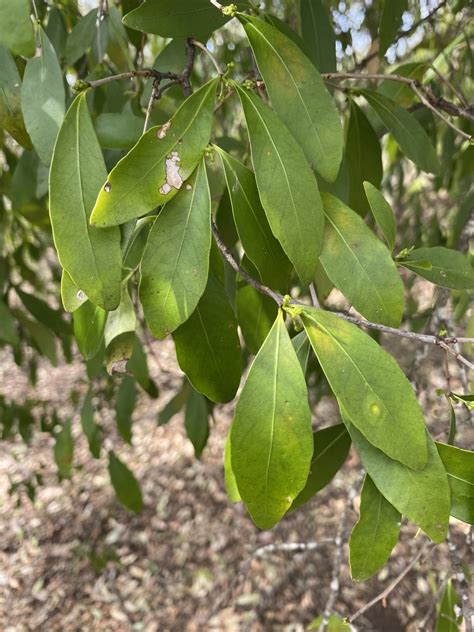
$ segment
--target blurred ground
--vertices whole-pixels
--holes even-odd
[[[73,416],[77,436],[74,479],[58,485],[50,435],[37,432],[29,448],[21,442],[0,442],[0,629],[5,632],[42,631],[190,631],[302,631],[326,607],[335,550],[334,538],[347,504],[347,493],[359,475],[359,465],[353,453],[332,483],[303,509],[286,518],[270,532],[258,532],[239,505],[231,507],[225,495],[221,454],[232,408],[217,407],[215,426],[201,462],[195,462],[192,448],[185,437],[181,415],[176,416],[168,426],[156,427],[157,414],[176,389],[180,380],[171,344],[153,343],[161,367],[151,358],[153,374],[162,392],[156,403],[143,395],[135,413],[133,448],[124,446],[116,436],[111,417],[104,410],[100,422],[107,429],[108,441],[141,480],[147,508],[136,517],[116,503],[104,461],[93,461],[80,434],[79,421],[66,397],[73,386],[84,392],[85,384],[81,361],[54,369],[41,364],[34,397],[54,399],[64,416]],[[434,593],[450,568],[446,545],[441,545],[414,569],[392,594],[357,620],[357,631],[415,631],[431,609]],[[425,536],[415,538],[416,528],[405,523],[402,536],[389,565],[377,577],[363,584],[352,583],[347,571],[347,550],[344,546],[340,593],[334,608],[341,616],[348,616],[388,585],[418,551]],[[445,403],[434,395],[435,387],[445,387],[440,350],[433,348],[423,360],[421,370],[429,388],[422,402],[435,435],[445,439],[448,424]],[[0,355],[0,393],[19,402],[32,395],[27,381],[6,351]],[[45,480],[33,504],[23,492],[9,497],[9,483],[24,479],[41,467]],[[261,559],[251,557],[260,546],[289,542],[321,542],[318,548],[298,554],[278,551]],[[316,406],[315,421],[321,427],[338,421],[333,403],[327,399]],[[391,340],[392,350],[407,369],[413,361],[413,345]],[[473,436],[465,422],[464,411],[458,410],[462,445],[472,445]],[[358,516],[352,504],[346,511],[346,538]],[[463,548],[468,525],[454,524],[455,536]],[[420,629],[433,630],[433,615]]]

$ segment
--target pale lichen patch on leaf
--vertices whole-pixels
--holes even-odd
[[[159,140],[161,140],[165,138],[169,129],[170,129],[171,125],[171,120],[166,123],[159,129],[157,131],[156,135]]]
[[[166,182],[161,186],[159,190],[161,194],[166,195],[171,192],[172,188],[179,190],[183,184],[183,180],[180,174],[180,158],[178,152],[173,151],[170,156],[166,158]]]

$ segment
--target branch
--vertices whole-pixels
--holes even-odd
[[[362,607],[346,620],[351,623],[360,616],[379,602],[387,598],[389,594],[393,591],[404,578],[413,568],[425,553],[430,553],[434,549],[434,545],[426,542],[417,554],[395,579],[391,582],[387,588]]]
[[[407,37],[413,33],[424,23],[431,20],[435,16],[438,11],[446,5],[448,0],[442,0],[436,7],[423,18],[420,19],[415,23],[406,31],[400,31],[395,38],[392,45],[397,43],[401,39],[404,37]],[[357,66],[358,69],[362,69],[373,59],[378,55],[378,48],[372,52],[360,62]]]
[[[426,344],[431,344],[442,348],[452,355],[469,369],[474,371],[474,364],[450,346],[459,343],[474,343],[474,338],[469,338],[447,337],[417,333],[394,328],[385,325],[354,317],[344,312],[331,312],[336,315],[356,325],[370,329],[377,330],[387,334],[395,335]],[[231,252],[225,244],[214,221],[212,223],[212,231],[216,244],[224,258],[229,264],[247,283],[255,288],[259,292],[272,298],[280,308],[284,304],[285,298],[284,296],[261,283],[244,270],[236,260]],[[293,299],[289,301],[289,305],[299,305],[308,307],[307,303]]]
[[[474,123],[474,106],[470,105],[466,107],[457,105],[441,97],[434,95],[427,87],[422,85],[418,80],[405,77],[395,74],[371,73],[325,73],[321,76],[327,80],[360,80],[364,81],[369,80],[382,81],[386,80],[402,83],[408,86],[425,106],[428,108],[445,123],[466,140],[472,143],[473,137],[457,127],[442,113],[445,112],[452,116],[464,119]]]
[[[183,75],[170,72],[162,72],[152,69],[144,69],[142,70],[137,70],[116,74],[118,75],[112,75],[91,81],[81,81],[78,87],[79,89],[88,88],[94,89],[117,80],[124,80],[139,77],[152,77],[160,81],[164,79],[175,79],[182,80]]]

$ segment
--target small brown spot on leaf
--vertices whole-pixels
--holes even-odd
[[[171,125],[171,121],[169,121],[163,125],[157,132],[156,134],[158,139],[161,140],[165,138],[169,129]]]
[[[110,192],[112,187],[111,188],[111,183],[107,181],[104,186],[104,190],[107,194],[108,193]]]

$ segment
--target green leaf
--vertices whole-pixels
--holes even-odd
[[[303,149],[309,163],[325,180],[332,182],[336,179],[342,158],[343,136],[339,115],[334,102],[318,71],[296,44],[284,34],[259,18],[239,14],[254,53],[259,70],[265,83],[273,108]]]
[[[404,307],[404,288],[396,267],[387,248],[366,225],[359,215],[335,197],[325,193],[323,199],[326,218],[323,249],[320,258],[321,263],[328,277],[334,284],[351,302],[357,310],[369,320],[395,327],[400,325]]]
[[[124,111],[119,113],[102,113],[95,119],[94,124],[95,130],[101,147],[111,149],[130,149],[139,139],[143,132],[144,118],[137,116],[130,111]]]
[[[379,55],[382,59],[387,50],[394,41],[396,36],[402,25],[402,17],[404,12],[408,10],[408,0],[383,0],[382,10],[379,27]]]
[[[369,336],[356,326],[329,312],[313,308],[304,308],[301,315],[307,333],[317,357],[340,406],[343,406],[352,422],[368,441],[392,458],[415,470],[425,467],[428,457],[425,425],[422,412],[410,383],[393,358],[387,353]]]
[[[232,467],[239,492],[254,522],[259,528],[268,529],[274,526],[288,510],[293,500],[303,488],[308,476],[313,448],[310,412],[306,386],[302,370],[288,334],[281,311],[251,367],[238,402],[231,430],[231,455]]]
[[[184,378],[181,388],[174,397],[169,400],[164,408],[158,413],[158,425],[165,425],[177,414],[181,411],[187,400],[191,391],[191,387],[188,381]]]
[[[350,554],[350,563],[352,579],[356,581],[365,581],[374,575],[387,561],[399,538],[401,521],[401,514],[384,497],[379,491],[370,477],[366,475],[361,495],[360,512],[359,519],[352,531],[349,544]]]
[[[236,316],[244,339],[247,347],[251,353],[255,355],[258,351],[263,343],[275,320],[277,314],[278,308],[274,300],[267,296],[259,292],[252,286],[248,284],[238,274],[237,281],[237,289],[235,299]],[[255,278],[259,279],[259,273],[244,255],[240,265],[250,274]]]
[[[282,290],[286,289],[291,271],[291,265],[285,255],[279,243],[275,238],[270,228],[262,206],[260,200],[254,174],[239,161],[223,150],[214,145],[222,161],[227,186],[232,206],[232,210],[236,228],[243,248],[247,256],[258,271],[261,281],[273,288]]]
[[[58,474],[61,479],[71,478],[71,474],[74,450],[74,442],[71,431],[71,422],[68,421],[63,424],[61,431],[56,436],[54,448],[54,457],[56,465],[58,469]]]
[[[86,360],[93,358],[97,353],[103,341],[104,329],[107,316],[107,312],[88,301],[74,312],[73,320],[74,322],[74,335],[80,351]]]
[[[313,432],[314,450],[310,468],[310,472],[305,486],[293,502],[291,509],[296,509],[308,501],[330,482],[345,462],[351,445],[351,440],[344,424],[338,424]]]
[[[34,146],[43,164],[49,166],[52,158],[55,141],[64,118],[65,110],[65,92],[62,71],[54,49],[45,32],[39,26],[38,31],[39,51],[35,57],[27,62],[23,78],[21,93],[22,109],[25,125]]]
[[[336,47],[334,29],[328,12],[322,0],[301,0],[300,4],[301,24],[303,39],[309,50],[309,57],[321,73],[332,72],[336,71]]]
[[[213,120],[213,106],[218,79],[214,79],[203,86],[186,100],[167,123],[160,127],[153,127],[144,134],[128,154],[118,162],[109,175],[106,183],[101,189],[91,216],[91,224],[102,227],[121,224],[152,211],[158,206],[167,202],[176,194],[198,165],[209,142]]]
[[[69,65],[73,65],[96,43],[97,33],[97,9],[93,9],[83,17],[80,18],[67,38],[65,55],[66,61]]]
[[[114,372],[123,373],[124,369],[124,365],[132,356],[135,338],[136,322],[135,310],[125,282],[122,286],[122,296],[120,304],[116,310],[109,312],[105,326],[104,335],[106,350],[106,369],[111,376]]]
[[[421,248],[413,250],[404,259],[399,261],[400,264],[433,283],[439,286],[457,290],[465,290],[474,288],[474,269],[470,262],[469,258],[460,252],[439,246],[429,248]],[[432,265],[430,269],[425,269],[416,264],[421,261],[428,262]]]
[[[132,417],[135,407],[137,399],[137,391],[135,385],[135,380],[129,376],[125,376],[121,382],[117,395],[116,405],[115,409],[116,413],[116,420],[118,432],[127,443],[131,444],[132,436]]]
[[[200,458],[205,447],[209,436],[208,407],[206,398],[194,389],[191,389],[186,403],[185,420],[185,427],[187,436],[192,443],[194,448],[196,458]]]
[[[422,170],[430,173],[439,174],[440,167],[435,150],[427,133],[414,116],[390,99],[379,93],[369,90],[358,90],[357,92],[363,96],[378,115],[398,144],[402,152]]]
[[[31,338],[34,345],[42,355],[48,358],[53,366],[57,366],[56,339],[52,332],[38,321],[29,319],[21,312],[17,311],[15,314],[22,326],[28,333]]]
[[[66,311],[71,313],[78,309],[79,307],[87,301],[87,295],[75,285],[67,271],[63,269],[61,279],[61,298],[63,306]]]
[[[33,24],[31,18],[31,9],[29,0],[0,0],[0,44],[5,46],[11,50],[14,54],[29,57],[33,56],[35,52],[35,44],[33,28]]]
[[[167,203],[157,218],[150,233],[141,263],[140,298],[147,323],[155,338],[162,339],[174,331],[192,315],[206,287],[209,268],[209,255],[211,244],[211,200],[205,165],[202,161],[194,176],[185,187],[171,202]]]
[[[369,182],[364,182],[363,185],[372,212],[376,222],[380,229],[386,241],[390,251],[393,251],[395,245],[396,235],[396,222],[392,209],[379,190]]]
[[[138,337],[135,337],[132,356],[131,357],[127,364],[127,368],[133,375],[139,384],[150,397],[155,398],[159,396],[158,388],[150,376],[147,361],[147,357],[140,341]]]
[[[48,22],[45,30],[48,37],[55,49],[58,59],[62,60],[64,56],[67,38],[67,28],[64,16],[61,10],[56,7],[49,7],[48,16]]]
[[[105,166],[100,148],[89,115],[85,94],[81,94],[74,101],[67,113],[56,141],[50,173],[50,215],[55,244],[62,267],[67,271],[76,286],[83,291],[91,302],[104,309],[111,310],[116,308],[120,302],[121,284],[121,265],[120,232],[118,228],[102,230],[89,226],[90,214],[96,197],[106,176]]]
[[[156,34],[163,37],[180,38],[193,37],[199,39],[207,39],[212,32],[225,24],[229,17],[223,16],[221,12],[207,0],[146,0],[143,4],[124,16],[123,23],[130,28]]]
[[[353,629],[351,625],[346,623],[341,619],[334,615],[330,615],[326,629],[326,632],[351,632]],[[324,619],[324,615],[320,615],[309,624],[308,630],[319,630],[322,623]]]
[[[306,373],[311,347],[311,344],[304,330],[295,335],[292,339],[292,344],[294,348],[304,374]]]
[[[63,318],[63,313],[50,307],[46,302],[31,294],[24,292],[18,288],[16,288],[16,292],[24,305],[31,314],[40,322],[58,335],[63,335],[68,336],[71,332],[71,326]]]
[[[18,70],[12,57],[8,50],[0,45],[0,127],[10,134],[19,144],[28,149],[32,147],[30,139],[25,127],[21,109],[21,79]]]
[[[454,589],[452,581],[450,578],[444,592],[442,600],[438,608],[438,614],[436,623],[435,632],[459,632],[460,628],[458,625],[458,618],[455,611],[460,608],[461,603],[459,597]]]
[[[474,452],[441,443],[436,443],[438,451],[448,476],[448,480],[451,492],[451,515],[469,524],[474,524]]]
[[[446,538],[449,520],[450,502],[450,494],[446,473],[433,441],[428,434],[428,461],[425,467],[420,470],[409,469],[399,462],[391,459],[382,452],[369,443],[350,421],[341,408],[343,419],[348,427],[351,438],[366,470],[381,493],[401,514],[406,516],[417,525],[436,543],[442,542]]]
[[[324,218],[321,200],[316,180],[301,149],[290,132],[276,114],[257,97],[234,84],[240,98],[244,111],[250,140],[254,170],[260,198],[272,231],[295,268],[302,282],[311,282],[316,267],[322,242]]]
[[[474,394],[457,394],[453,392],[449,393],[449,397],[456,401],[465,405],[468,409],[469,410],[473,410],[474,408]]]
[[[231,503],[236,503],[242,500],[239,493],[232,468],[231,459],[231,432],[229,431],[226,439],[224,457],[224,463],[225,485],[228,498]]]
[[[180,367],[198,391],[214,402],[228,402],[234,397],[240,382],[241,372],[241,356],[236,319],[230,306],[224,288],[211,275],[204,293],[191,317],[173,333],[178,362]]]
[[[87,439],[90,451],[94,458],[100,458],[101,446],[101,432],[99,426],[95,423],[94,416],[94,409],[92,401],[92,391],[89,390],[84,400],[81,410],[81,425],[83,432]]]
[[[349,173],[349,206],[355,210],[361,215],[365,215],[369,208],[363,185],[363,181],[368,181],[378,188],[381,182],[383,173],[381,149],[380,142],[374,129],[360,107],[351,98],[350,103],[350,116],[347,131],[345,155]]]
[[[133,474],[123,462],[117,456],[112,450],[109,453],[109,460],[108,469],[112,485],[119,501],[126,507],[135,513],[139,513],[143,508],[143,499],[139,483]]]
[[[6,304],[0,299],[0,342],[9,344],[13,346],[17,346],[20,340],[18,334],[14,318]]]

